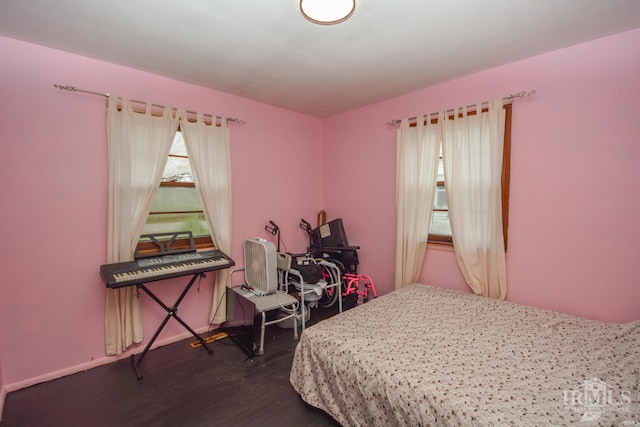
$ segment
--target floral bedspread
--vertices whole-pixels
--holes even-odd
[[[290,376],[293,387],[308,404],[322,409],[344,426],[435,426],[439,425],[496,426],[640,425],[640,321],[623,324],[606,323],[421,284],[412,284],[305,329],[297,346]]]

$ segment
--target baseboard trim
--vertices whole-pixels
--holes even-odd
[[[142,352],[146,344],[143,342],[133,346],[128,350],[116,356],[106,356],[84,363],[30,378],[6,385],[2,390],[2,404],[6,394],[15,391],[41,383],[50,381],[97,367],[109,364],[125,358],[130,358],[131,354],[137,354]],[[153,349],[177,342],[193,336],[187,331],[155,342],[151,348]],[[198,334],[206,333],[211,329],[207,326],[195,329]]]

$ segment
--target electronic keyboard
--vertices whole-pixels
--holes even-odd
[[[197,274],[231,267],[236,264],[231,258],[219,250],[210,250],[210,251],[163,255],[155,257],[142,258],[134,261],[107,264],[100,266],[100,271],[107,288],[118,288],[193,274]]]

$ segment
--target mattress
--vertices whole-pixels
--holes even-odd
[[[640,321],[623,324],[606,323],[421,284],[414,284],[373,300],[305,329],[296,348],[290,378],[292,386],[308,404],[323,410],[344,426],[434,426],[440,425],[497,426],[640,425]]]

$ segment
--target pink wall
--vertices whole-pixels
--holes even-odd
[[[0,355],[3,382],[10,390],[114,360],[104,356],[104,312],[105,288],[99,276],[99,266],[106,262],[107,204],[106,110],[104,98],[80,93],[67,93],[54,88],[54,82],[182,108],[240,118],[246,121],[246,125],[231,125],[233,173],[233,248],[231,256],[242,266],[242,241],[251,236],[267,237],[264,227],[269,219],[281,225],[288,250],[304,250],[306,237],[298,225],[300,217],[314,218],[321,205],[321,170],[314,171],[304,159],[317,159],[321,165],[321,120],[260,103],[127,68],[0,37],[0,51],[4,55],[0,72],[0,138],[3,154],[0,158],[0,178],[5,184],[2,188],[0,263],[2,267],[0,294]],[[190,292],[180,307],[180,317],[197,330],[207,330],[211,298],[211,276],[203,282],[201,292]],[[149,339],[166,313],[144,296],[143,303],[145,337]],[[182,283],[165,282],[152,285],[162,299],[173,302]],[[188,334],[176,321],[169,321],[158,342],[169,342]]]
[[[287,251],[302,251],[307,241],[297,224],[302,217],[314,222],[317,211],[324,207],[330,218],[343,217],[350,241],[360,246],[361,271],[373,277],[380,292],[392,289],[395,236],[395,129],[384,126],[387,121],[497,97],[524,89],[538,89],[536,97],[518,102],[514,108],[510,242],[507,264],[510,300],[606,320],[623,321],[640,318],[640,291],[633,266],[640,249],[640,204],[636,187],[640,180],[640,169],[631,164],[640,156],[640,127],[633,112],[640,95],[640,31],[633,31],[504,66],[323,120],[139,71],[0,37],[3,60],[0,70],[0,137],[4,155],[0,157],[0,178],[3,182],[0,228],[5,244],[1,245],[0,334],[1,387],[11,390],[112,361],[104,356],[103,312],[105,290],[97,270],[106,258],[107,173],[104,99],[93,95],[64,93],[51,86],[58,83],[246,120],[245,126],[231,125],[234,205],[232,257],[242,264],[242,240],[252,236],[266,237],[263,227],[270,218],[281,226]],[[466,289],[450,249],[433,247],[427,252],[422,281],[456,289]],[[189,294],[181,306],[180,316],[198,330],[206,330],[211,297],[210,282],[205,282],[201,291]],[[145,334],[148,339],[165,313],[145,298],[143,304]],[[171,321],[159,339],[163,344],[185,336],[185,330]],[[153,285],[161,297],[174,298],[176,282]],[[609,234],[596,238],[594,232],[605,227]],[[615,189],[603,181],[610,177],[617,181]]]
[[[385,123],[392,119],[408,117],[503,96],[523,90],[537,89],[535,97],[516,102],[513,109],[512,154],[509,244],[507,258],[508,300],[608,321],[621,322],[640,319],[640,287],[636,267],[640,253],[640,167],[640,122],[637,111],[640,92],[640,30],[635,30],[502,66],[329,118],[324,121],[325,188],[324,205],[329,217],[342,217],[351,243],[360,245],[361,271],[373,277],[380,291],[392,290],[395,243],[395,148],[396,128],[385,127]],[[430,245],[420,279],[425,283],[468,291],[451,249]]]

